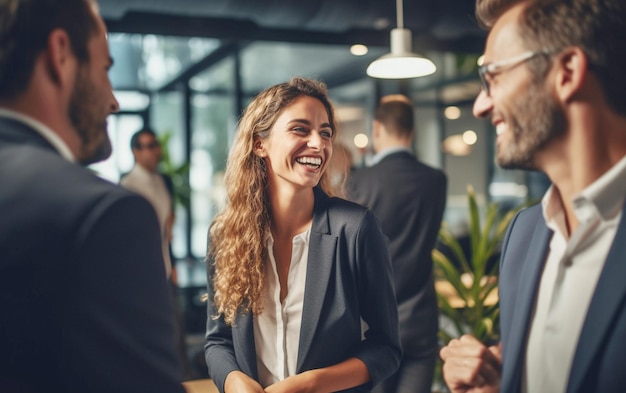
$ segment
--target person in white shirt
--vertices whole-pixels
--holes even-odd
[[[145,197],[153,206],[159,221],[162,239],[162,250],[166,271],[168,278],[172,273],[172,263],[170,255],[170,244],[174,217],[173,208],[173,186],[170,178],[158,171],[158,166],[162,159],[162,148],[156,136],[155,132],[148,128],[143,128],[132,135],[130,143],[132,153],[135,160],[135,164],[130,172],[121,177],[119,184]]]
[[[328,392],[362,392],[367,391],[397,370],[402,353],[399,338],[397,306],[392,281],[392,272],[388,243],[373,213],[361,206],[337,197],[327,170],[333,151],[333,142],[337,134],[337,123],[323,83],[308,79],[295,78],[290,81],[270,87],[253,99],[242,117],[226,167],[225,180],[229,202],[211,225],[208,259],[208,314],[205,353],[209,374],[221,392],[286,392],[305,391]],[[365,321],[369,328],[363,333],[361,321]]]
[[[191,372],[187,353],[186,336],[184,320],[181,310],[178,306],[178,284],[175,265],[170,249],[174,219],[174,188],[171,178],[163,173],[159,172],[158,167],[163,157],[162,147],[154,131],[149,128],[143,128],[131,135],[130,146],[135,160],[135,164],[130,172],[121,177],[120,184],[124,187],[139,194],[149,201],[157,215],[161,236],[161,247],[166,275],[169,281],[176,320],[176,327],[177,347],[183,370],[183,376],[189,376]]]
[[[478,68],[483,88],[474,104],[474,115],[491,119],[497,133],[497,162],[501,167],[543,171],[553,183],[539,205],[523,210],[512,221],[503,245],[499,287],[501,322],[501,346],[486,347],[470,335],[453,340],[440,351],[445,379],[452,392],[586,392],[623,392],[626,385],[626,293],[624,256],[626,252],[626,221],[623,216],[626,193],[626,60],[622,47],[626,39],[626,3],[621,0],[477,0],[477,18],[489,30],[483,64]]]

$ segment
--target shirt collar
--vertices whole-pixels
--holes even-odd
[[[59,153],[63,157],[68,161],[75,162],[75,158],[68,146],[53,130],[41,122],[33,118],[22,113],[4,108],[0,108],[0,116],[21,122],[27,125],[35,131],[55,148]]]
[[[311,231],[311,226],[309,226],[305,231],[295,235],[292,240],[292,242],[300,242],[304,244],[305,244],[309,243]],[[270,230],[268,232],[265,237],[265,243],[267,248],[269,248],[273,247],[274,241],[274,240]]]
[[[624,197],[626,193],[626,155],[604,174],[585,189],[582,191],[580,195],[574,198],[575,204],[578,198],[586,199],[595,205],[598,211],[605,220],[612,218],[621,211],[624,201]]]
[[[626,193],[626,156],[625,156],[600,177],[573,198],[575,210],[575,214],[579,215],[579,207],[586,204],[594,207],[594,208],[604,221],[615,217],[615,215],[621,212],[623,206]],[[543,216],[547,223],[556,216],[555,215],[563,211],[562,203],[554,186],[552,184],[542,199]]]
[[[412,154],[412,150],[407,147],[403,146],[395,146],[397,147],[392,147],[385,149],[382,150],[372,157],[370,164],[370,165],[374,165],[378,163],[388,156],[395,153],[400,152],[407,152]]]
[[[137,173],[140,177],[144,177],[144,178],[148,179],[161,175],[157,172],[151,172],[149,171],[141,165],[137,163],[136,162],[132,170]]]

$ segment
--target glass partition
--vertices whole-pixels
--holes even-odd
[[[116,33],[110,33],[109,38],[109,44],[111,55],[114,60],[114,65],[110,71],[110,78],[115,89],[122,90],[156,91],[189,67],[215,50],[220,44],[220,40],[214,39],[191,37],[177,37]]]
[[[184,98],[182,92],[172,91],[153,95],[149,119],[150,127],[162,138],[167,135],[167,143],[163,147],[163,151],[167,153],[168,164],[173,168],[179,168],[185,165],[187,161],[186,142],[186,134],[184,114]],[[184,172],[181,176],[171,176],[177,196],[175,206],[175,219],[172,231],[172,252],[175,258],[180,259],[188,257],[188,235],[187,231],[188,213],[188,205],[187,176]]]
[[[225,201],[225,193],[223,181],[223,176],[230,145],[231,137],[234,132],[236,120],[235,97],[235,75],[234,58],[230,56],[220,62],[210,69],[197,75],[191,82],[194,92],[191,96],[191,123],[192,127],[190,181],[193,212],[191,231],[192,256],[204,257],[207,249],[207,235],[209,226],[216,214],[221,208]]]

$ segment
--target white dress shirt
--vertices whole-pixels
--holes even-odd
[[[626,190],[626,156],[573,199],[574,211],[580,225],[568,239],[563,207],[556,191],[551,187],[543,198],[543,214],[548,226],[554,233],[540,282],[538,295],[530,328],[525,360],[524,375],[522,379],[522,393],[554,393],[565,392],[578,341],[591,299],[610,248],[614,239],[621,216]]]
[[[162,252],[166,270],[166,274],[169,278],[171,274],[171,262],[169,250],[169,233],[168,222],[172,213],[172,203],[171,198],[161,174],[157,172],[152,173],[145,169],[140,165],[136,164],[133,168],[120,182],[121,185],[143,196],[149,201],[156,211],[160,227],[162,242]]]
[[[262,313],[254,318],[254,336],[260,385],[264,388],[274,383],[296,374],[306,278],[310,233],[310,229],[305,232],[295,236],[292,241],[292,252],[287,281],[288,291],[284,301],[280,302],[280,287],[275,258],[273,252],[273,239],[270,235],[267,241],[269,260],[265,265],[264,278],[265,289],[262,295],[263,309]]]
[[[60,154],[63,157],[69,161],[75,162],[75,158],[68,146],[59,136],[46,125],[35,119],[19,112],[3,108],[0,108],[0,117],[3,117],[19,121],[28,125],[50,143]]]

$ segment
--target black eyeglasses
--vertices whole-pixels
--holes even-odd
[[[155,141],[154,141],[147,144],[140,144],[138,145],[138,149],[155,149],[160,147],[160,146],[159,142]]]
[[[482,88],[489,97],[490,95],[490,84],[489,80],[496,74],[508,70],[512,69],[519,65],[536,57],[542,55],[551,55],[552,51],[528,51],[512,58],[481,65],[478,68]]]

